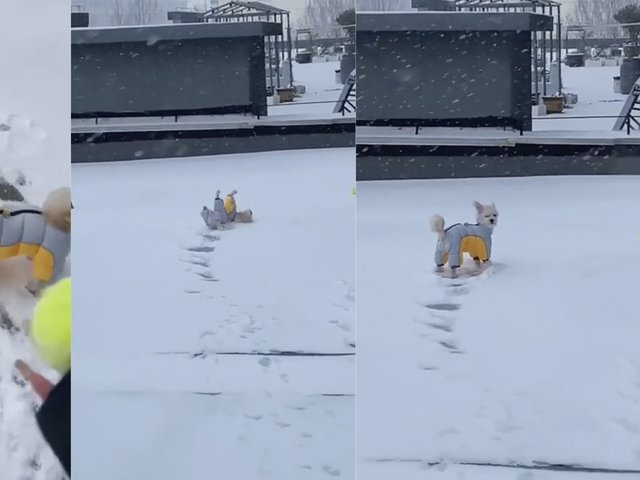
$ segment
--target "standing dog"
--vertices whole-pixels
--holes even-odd
[[[498,212],[494,204],[484,205],[476,201],[474,205],[476,209],[476,224],[465,223],[452,225],[445,229],[445,219],[440,215],[434,215],[431,220],[431,230],[439,235],[435,255],[436,272],[442,272],[444,266],[447,262],[452,271],[452,275],[456,277],[456,269],[462,265],[464,253],[468,253],[474,260],[478,266],[489,261],[491,257],[491,237],[494,229],[497,225],[498,219]]]

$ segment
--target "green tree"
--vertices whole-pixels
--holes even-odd
[[[351,8],[342,12],[336,19],[336,21],[346,32],[349,38],[353,40],[355,36],[355,30],[356,16],[355,9]]]
[[[634,4],[630,4],[618,10],[614,17],[615,20],[622,25],[622,28],[628,32],[630,40],[637,46],[638,44],[638,38],[640,35],[640,5]],[[631,25],[636,24],[638,25]]]

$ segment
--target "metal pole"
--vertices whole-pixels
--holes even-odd
[[[279,35],[275,37],[275,39],[274,43],[275,47],[276,70],[276,77],[277,87],[281,89],[280,80],[280,51],[278,43],[282,40],[283,36]],[[275,19],[275,14],[274,16],[274,21]]]
[[[542,33],[542,58],[543,56],[542,69],[543,95],[547,96],[547,80],[546,75],[547,67],[546,69],[547,63],[547,47],[546,49],[547,35],[546,30],[544,30],[540,33]],[[544,4],[542,7],[542,14],[546,16],[546,7]]]
[[[561,8],[559,4],[557,7],[557,40],[558,44],[557,48],[558,54],[557,64],[558,72],[558,78],[559,90],[562,94],[563,91],[562,72],[562,63],[560,58],[562,50],[562,35],[561,12]]]
[[[287,23],[287,46],[289,61],[288,59],[290,74],[290,78],[291,84],[292,86],[294,82],[292,60],[292,39],[291,34],[290,17],[290,13],[286,13]]]
[[[271,45],[271,38],[272,37],[268,36],[266,37],[267,43],[267,53],[268,57],[269,73],[269,82],[272,93],[273,96],[275,93],[273,82],[273,68],[272,64]]]
[[[534,87],[534,91],[536,99],[536,104],[539,104],[540,98],[539,84],[538,67],[538,37],[537,32],[531,32],[532,42],[532,61],[533,67]],[[535,13],[535,4],[532,11]]]

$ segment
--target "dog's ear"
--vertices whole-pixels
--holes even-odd
[[[483,209],[484,209],[483,205],[479,202],[475,200],[473,204],[476,209],[478,213],[482,213]]]

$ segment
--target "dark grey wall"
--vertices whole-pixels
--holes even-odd
[[[167,110],[191,110],[253,104],[261,115],[266,115],[266,90],[264,68],[263,39],[258,37],[243,38],[223,38],[171,41],[86,44],[73,44],[72,49],[72,114],[84,114],[88,112],[137,112]]]
[[[570,38],[568,39],[562,38],[562,48],[582,48],[584,44],[588,48],[592,47],[596,47],[605,48],[615,46],[620,47],[630,40],[626,38],[586,38],[584,42],[578,38]]]
[[[71,28],[83,28],[89,26],[89,12],[71,12]]]
[[[640,175],[640,144],[635,145],[623,143],[605,146],[597,145],[595,141],[593,145],[577,144],[563,144],[549,145],[526,143],[512,147],[434,146],[417,146],[409,145],[379,146],[357,145],[357,168],[356,177],[358,181],[375,180],[430,179],[496,177],[517,177],[551,175]]]
[[[434,11],[455,11],[456,7],[454,0],[411,0],[411,8],[424,9]]]
[[[72,163],[100,162],[215,155],[224,154],[318,148],[355,147],[355,125],[352,119],[346,118],[342,121],[294,126],[288,125],[224,131],[217,130],[209,131],[126,132],[103,135],[96,134],[72,134]]]
[[[204,13],[202,12],[186,11],[176,10],[167,12],[167,18],[169,22],[176,23],[200,23],[204,22]]]
[[[523,118],[525,131],[531,128],[530,89],[530,33],[526,32],[411,32],[357,32],[358,96],[358,122],[386,119],[413,119],[430,120],[475,119],[487,117],[506,117]]]

